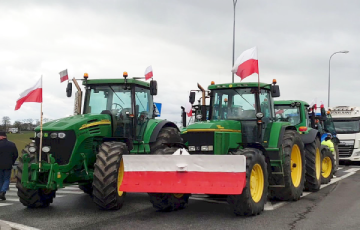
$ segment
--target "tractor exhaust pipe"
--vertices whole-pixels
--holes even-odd
[[[186,114],[185,109],[182,105],[181,107],[182,111],[182,123],[184,129],[186,126]]]
[[[206,92],[204,88],[198,83],[197,84],[198,88],[202,91],[202,98],[201,113],[202,117],[201,119],[202,121],[206,121],[206,100],[205,102],[206,96]]]
[[[81,110],[82,96],[82,92],[80,87],[76,79],[74,77],[72,80],[74,83],[78,91],[77,91],[75,95],[74,110],[74,114],[79,115],[81,114]]]

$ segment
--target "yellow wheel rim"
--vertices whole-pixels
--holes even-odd
[[[122,158],[121,160],[120,165],[118,173],[117,187],[119,197],[120,196],[122,196],[124,192],[119,190],[120,187],[122,183],[124,174],[124,166]]]
[[[255,164],[252,169],[250,177],[250,191],[252,198],[255,203],[258,203],[261,199],[263,194],[264,186],[264,176],[263,171],[260,165],[259,164]]]
[[[324,178],[328,178],[330,176],[332,169],[332,163],[330,158],[328,157],[324,157],[323,161],[322,162],[322,175]]]
[[[180,199],[178,198],[182,198],[184,194],[180,194],[176,193],[177,194],[173,194],[174,197]]]
[[[294,187],[298,187],[300,184],[302,177],[302,162],[301,153],[299,148],[298,145],[294,144],[292,149],[291,156],[291,166],[290,164],[291,170],[291,176]]]
[[[317,148],[316,151],[315,165],[316,169],[316,177],[319,181],[320,180],[321,168],[321,157],[319,148]]]

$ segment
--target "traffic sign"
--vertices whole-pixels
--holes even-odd
[[[155,107],[155,111],[156,117],[160,117],[161,115],[161,113],[162,103],[158,103],[154,102]]]

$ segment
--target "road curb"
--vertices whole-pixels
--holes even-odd
[[[2,221],[0,221],[0,230],[11,230],[11,229],[10,225],[9,225]]]

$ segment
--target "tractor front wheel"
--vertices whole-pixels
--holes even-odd
[[[268,178],[267,165],[264,156],[260,150],[249,148],[239,150],[232,154],[237,155],[242,155],[246,156],[246,185],[242,192],[242,194],[238,195],[229,195],[227,200],[233,211],[237,215],[246,216],[257,215],[264,210],[264,207],[267,199],[268,183]]]
[[[321,161],[320,142],[317,137],[312,143],[308,144],[305,145],[306,170],[305,177],[305,190],[314,192],[319,190],[321,185]]]
[[[188,202],[190,194],[181,194],[159,193],[148,193],[150,200],[151,204],[152,202],[154,208],[160,211],[171,211],[176,210],[183,209]],[[172,155],[178,148],[170,148],[162,144],[165,143],[182,143],[182,139],[179,130],[173,127],[164,127],[160,132],[155,142],[151,144],[151,154],[158,155]]]
[[[286,130],[282,141],[281,148],[283,151],[283,171],[284,187],[270,187],[271,197],[279,200],[290,201],[294,201],[299,200],[302,194],[304,189],[305,173],[305,161],[304,146],[300,136],[296,131],[292,130]]]
[[[18,190],[17,194],[21,203],[29,208],[38,208],[47,207],[53,202],[53,198],[55,198],[56,192],[57,191],[45,189],[29,189],[23,186],[21,183],[22,174],[24,165],[23,164],[23,160],[24,159],[20,158],[19,163],[17,167],[18,171],[16,177],[16,186]],[[28,170],[29,180],[31,176],[31,164],[36,163],[35,156],[35,154],[30,153],[28,149],[30,145],[28,145],[22,150],[22,154],[29,154],[30,158],[30,162],[28,164]]]
[[[323,146],[321,150],[322,155],[322,159],[321,164],[322,164],[321,181],[322,184],[326,184],[330,182],[333,177],[335,169],[335,163],[334,165],[335,160],[333,155],[329,148],[324,146]]]
[[[119,190],[123,179],[124,173],[124,166],[122,158],[123,154],[128,154],[128,149],[125,143],[117,142],[105,142],[100,145],[98,155],[97,153],[93,179],[93,200],[101,209],[110,210],[115,210],[120,209],[123,205],[126,193]]]

